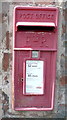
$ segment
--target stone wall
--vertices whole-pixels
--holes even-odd
[[[0,2],[0,118],[65,118],[66,116],[67,98],[65,96],[66,92],[67,80],[67,54],[65,54],[65,50],[67,53],[67,49],[65,49],[67,46],[67,23],[67,0],[66,1],[60,0],[47,0],[47,3],[46,0],[11,0],[3,0],[1,1]],[[55,94],[55,98],[54,109],[51,111],[31,111],[17,112],[12,109],[12,54],[13,30],[13,10],[15,5],[29,6],[33,6],[50,7],[55,6],[59,8],[59,21],[58,38],[58,50],[57,57],[56,74],[56,81]]]

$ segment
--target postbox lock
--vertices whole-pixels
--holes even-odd
[[[38,58],[39,56],[39,51],[32,51],[32,58]]]

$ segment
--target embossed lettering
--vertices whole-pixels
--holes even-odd
[[[33,35],[27,34],[26,38],[28,43],[29,42],[31,41],[31,40],[35,42],[38,42],[40,38],[44,43],[46,41],[45,38],[44,34],[46,33],[39,33],[41,34],[35,33],[30,33]]]
[[[33,14],[22,14],[21,13],[20,18],[25,19],[32,19],[33,18]]]
[[[55,15],[51,14],[36,14],[36,19],[53,19],[53,16]]]
[[[23,19],[54,19],[54,14],[52,13],[45,13],[41,14],[43,13],[38,14],[40,13],[33,14],[27,13],[29,14],[20,14],[20,18]]]

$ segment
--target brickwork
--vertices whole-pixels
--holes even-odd
[[[19,0],[17,3],[17,0],[4,0],[0,2],[0,22],[0,57],[0,118],[20,118],[64,118],[66,116],[65,111],[66,111],[65,108],[67,105],[67,101],[65,97],[66,92],[65,90],[65,86],[67,86],[67,54],[65,54],[65,51],[67,52],[67,48],[66,51],[65,49],[67,46],[67,11],[67,1],[65,2],[64,2],[61,0],[47,0],[47,3],[46,0]],[[34,111],[17,112],[12,109],[12,104],[13,100],[12,95],[12,60],[12,53],[13,29],[13,10],[15,5],[30,6],[43,6],[41,7],[48,6],[55,6],[59,8],[59,22],[58,39],[58,50],[57,59],[56,76],[56,82],[55,93],[55,97],[54,110],[50,111],[42,111],[38,112]],[[66,57],[66,61],[65,59]]]

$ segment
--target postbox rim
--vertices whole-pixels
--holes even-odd
[[[47,6],[49,7],[45,7],[33,6],[22,6],[18,5],[14,7],[14,11],[16,9],[22,10],[20,9],[27,9],[25,10],[30,9],[30,10],[32,9],[35,10],[33,9],[37,10],[35,9],[45,10],[43,9],[48,10],[58,10],[58,7],[51,7]]]

